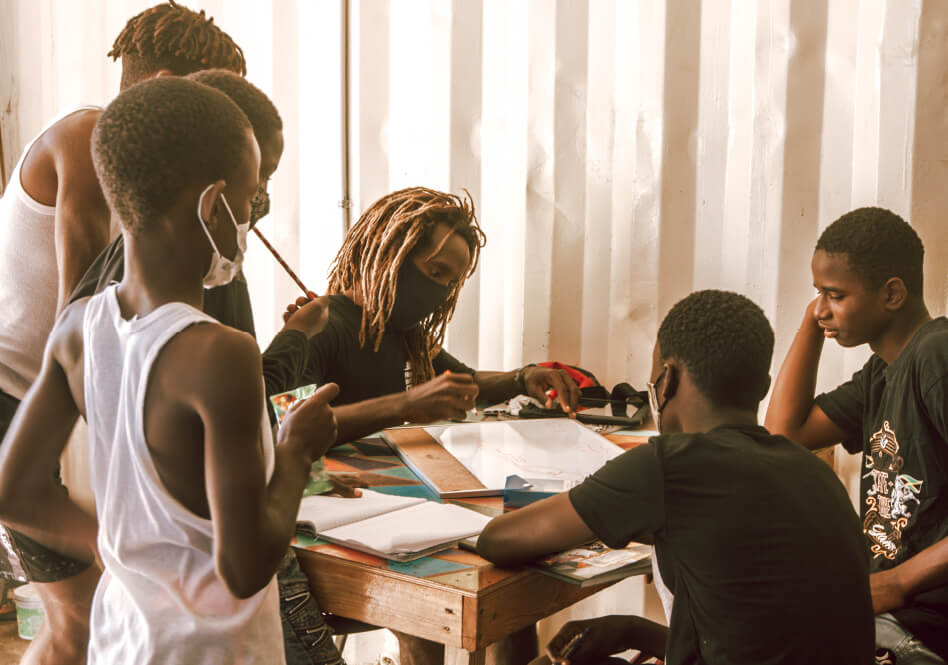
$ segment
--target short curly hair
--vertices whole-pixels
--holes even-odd
[[[769,388],[770,380],[769,372],[774,344],[773,329],[760,307],[746,297],[732,292],[716,290],[704,290],[690,294],[672,307],[659,328],[657,341],[662,359],[674,358],[684,365],[698,389],[716,406],[756,409]]]
[[[923,296],[923,263],[924,249],[921,240],[913,228],[898,215],[887,209],[876,207],[862,207],[844,214],[827,227],[820,236],[815,248],[830,254],[845,255],[851,269],[873,288],[879,288],[891,277],[901,278],[911,296]]]
[[[224,69],[211,69],[198,71],[188,75],[187,78],[219,90],[228,96],[246,115],[258,140],[264,140],[283,128],[282,119],[276,107],[267,95],[243,77]]]
[[[144,81],[120,93],[106,108],[98,120],[92,138],[92,151],[95,170],[109,205],[129,232],[138,233],[147,226],[149,220],[164,213],[176,199],[180,190],[196,184],[210,184],[220,179],[229,180],[246,156],[246,149],[251,139],[251,127],[245,115],[224,93],[199,83],[178,77],[163,77]]]
[[[229,35],[214,24],[212,18],[207,18],[203,10],[196,12],[170,0],[145,10],[130,19],[116,38],[107,56],[122,60],[122,74],[121,85],[123,89],[165,69],[178,76],[209,68],[224,68],[241,75],[246,75],[246,64],[242,50]]]

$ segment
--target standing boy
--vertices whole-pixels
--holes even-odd
[[[84,106],[57,118],[26,147],[0,202],[0,310],[4,315],[0,319],[0,437],[6,431],[21,399],[40,371],[44,346],[56,317],[82,275],[109,240],[110,213],[95,173],[89,148],[92,131],[102,109]],[[166,74],[183,75],[203,68],[220,67],[242,74],[246,71],[242,50],[206,16],[169,1],[146,10],[129,20],[118,36],[109,55],[122,59],[121,90],[148,78]],[[100,572],[94,568],[53,553],[29,538],[0,526],[0,577],[34,582],[45,607],[47,630],[31,643],[26,658],[59,663],[80,663],[84,658],[88,627],[88,603]],[[57,635],[55,646],[47,638]]]
[[[259,150],[245,116],[225,95],[198,83],[171,77],[142,83],[120,94],[99,118],[93,138],[94,164],[108,202],[122,224],[127,269],[122,283],[67,308],[51,334],[42,371],[28,393],[7,435],[0,464],[0,505],[6,519],[46,546],[87,561],[96,553],[106,568],[92,605],[89,663],[279,663],[283,660],[275,572],[294,531],[296,513],[311,462],[335,440],[335,421],[327,404],[337,390],[329,384],[290,414],[275,449],[270,442],[259,353],[252,337],[217,323],[201,312],[204,285],[226,283],[239,271],[252,199],[258,188]],[[70,430],[80,414],[88,421],[98,527],[57,485],[53,476]]]
[[[797,444],[757,426],[757,407],[768,389],[774,334],[763,312],[746,297],[722,291],[700,291],[678,302],[661,323],[654,351],[649,394],[660,435],[614,459],[573,490],[494,519],[478,538],[478,552],[501,566],[522,563],[599,538],[613,548],[633,541],[654,543],[661,576],[675,595],[664,658],[668,664],[866,664],[872,662],[872,621],[867,559],[862,547],[858,521],[841,484],[827,465]],[[608,617],[589,623],[590,632],[569,660],[587,664],[632,647],[656,651],[654,626],[634,617]],[[570,634],[554,639],[554,659]]]
[[[810,303],[778,377],[767,414],[767,426],[812,449],[842,442],[849,452],[863,454],[860,506],[865,547],[871,559],[871,590],[876,619],[876,646],[893,651],[899,663],[944,663],[948,656],[948,391],[948,319],[931,317],[923,299],[923,245],[911,226],[889,210],[871,207],[848,212],[825,229],[817,243],[811,265],[818,296]],[[826,339],[834,339],[845,348],[868,344],[874,354],[852,379],[830,392],[814,397],[820,354]]]
[[[280,597],[286,661],[288,665],[335,665],[341,662],[341,657],[332,640],[332,636],[309,586],[309,582],[299,565],[293,548],[289,548],[277,574]],[[227,70],[215,69],[195,72],[186,77],[219,90],[228,96],[247,116],[260,149],[259,186],[253,200],[250,217],[250,228],[269,211],[268,181],[279,165],[284,143],[282,119],[272,101],[245,78]],[[274,338],[261,358],[267,397],[302,385],[300,375],[306,365],[308,338],[318,329],[306,317],[293,317]],[[231,282],[204,290],[203,311],[219,322],[255,336],[253,314],[246,278],[239,270]],[[72,297],[73,301],[100,292],[124,277],[124,238],[120,235],[106,248],[89,269]]]

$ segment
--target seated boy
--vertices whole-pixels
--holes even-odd
[[[473,274],[484,239],[471,200],[417,186],[388,194],[371,205],[348,233],[334,263],[329,279],[330,309],[326,328],[310,340],[306,383],[336,382],[341,391],[334,403],[340,444],[406,421],[420,423],[465,416],[478,399],[484,403],[496,403],[522,392],[554,406],[547,392],[555,388],[560,406],[569,413],[575,411],[580,390],[566,371],[532,365],[510,372],[474,371],[440,347],[465,280]],[[402,664],[443,661],[442,646],[400,635]],[[521,632],[497,650],[500,658],[523,664],[537,652],[533,628]]]
[[[931,317],[923,299],[923,245],[911,226],[892,212],[878,208],[862,208],[847,213],[828,226],[818,240],[811,264],[817,298],[810,303],[778,377],[766,417],[767,427],[813,449],[841,442],[849,452],[863,454],[860,508],[865,548],[871,560],[871,590],[876,619],[876,646],[893,652],[899,663],[944,663],[948,656],[948,418],[948,319]],[[833,339],[846,348],[868,344],[873,353],[862,369],[837,389],[814,398],[816,378],[824,340]]]
[[[0,516],[42,544],[81,560],[99,556],[105,570],[92,603],[89,663],[283,663],[275,572],[294,533],[296,512],[312,460],[336,439],[335,422],[328,404],[337,391],[329,384],[290,414],[275,448],[270,441],[259,354],[252,337],[219,324],[200,311],[204,284],[228,282],[239,271],[251,202],[258,189],[259,150],[246,117],[224,94],[196,82],[170,77],[144,82],[121,93],[104,111],[93,134],[93,159],[106,199],[123,226],[126,272],[123,282],[98,295],[68,306],[51,333],[42,369],[12,423],[0,461]],[[98,524],[71,501],[53,477],[69,433],[79,414],[87,420]],[[324,303],[312,303],[304,317]]]
[[[827,465],[797,444],[757,426],[757,407],[768,389],[774,334],[763,312],[746,297],[722,291],[700,291],[678,302],[660,324],[648,389],[660,435],[614,459],[573,490],[493,519],[478,539],[478,552],[501,566],[518,564],[598,538],[615,548],[633,541],[654,543],[660,573],[674,595],[665,659],[668,664],[697,663],[761,664],[870,663],[873,657],[871,605],[868,584],[868,562],[862,547],[858,521],[843,487]],[[630,647],[656,651],[654,626],[633,617],[608,617],[597,621],[569,660],[589,664]],[[562,636],[555,643],[557,658]]]

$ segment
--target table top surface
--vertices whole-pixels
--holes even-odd
[[[366,554],[321,540],[298,535],[293,544],[299,548],[396,574],[417,578],[464,593],[475,594],[521,574],[523,570],[498,568],[475,553],[464,549],[449,549],[409,562],[396,562]],[[333,449],[325,458],[325,466],[331,473],[354,475],[368,487],[378,492],[441,501],[438,495],[419,479],[381,438],[373,437],[356,441]],[[503,513],[503,497],[455,499],[449,501],[491,516]],[[646,441],[648,436],[629,433],[606,437],[626,450]]]

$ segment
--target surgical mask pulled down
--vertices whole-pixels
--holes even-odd
[[[221,254],[202,216],[201,211],[204,198],[214,185],[209,185],[202,193],[199,199],[197,209],[197,216],[212,248],[213,252],[210,265],[203,279],[204,288],[212,288],[230,283],[241,269],[247,246],[247,235],[250,229],[250,222],[243,224],[238,224],[228,203],[223,193],[221,193],[221,200],[236,229],[237,238],[237,249],[233,259],[228,259]]]

